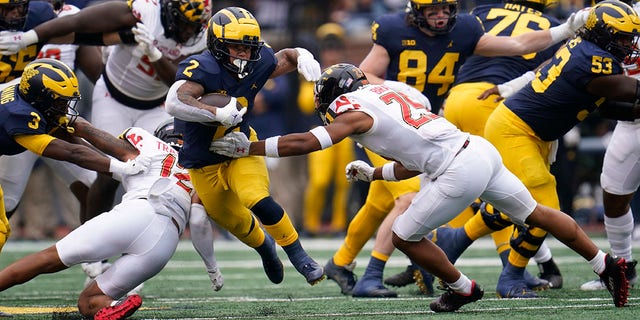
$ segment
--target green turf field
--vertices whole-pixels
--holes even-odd
[[[464,306],[459,312],[452,314],[435,314],[427,307],[433,297],[415,295],[418,287],[410,286],[398,289],[399,299],[360,299],[343,296],[334,282],[326,280],[313,287],[309,286],[287,261],[284,251],[278,249],[286,268],[284,282],[279,285],[272,285],[264,274],[257,254],[237,241],[221,240],[215,244],[217,258],[225,279],[225,286],[220,292],[213,292],[202,262],[188,241],[182,241],[174,257],[160,274],[144,284],[142,308],[135,313],[132,319],[394,319],[565,319],[637,319],[640,315],[640,289],[633,289],[627,308],[615,308],[608,293],[604,291],[584,292],[579,290],[580,284],[595,277],[589,265],[580,257],[554,240],[550,241],[553,254],[564,276],[564,288],[540,292],[540,298],[523,300],[496,299],[495,286],[501,265],[490,240],[477,241],[458,261],[459,268],[471,278],[475,279],[485,290],[485,296],[481,301]],[[78,265],[57,274],[42,275],[29,282],[0,293],[0,311],[12,313],[14,319],[81,319],[75,307],[77,295],[82,289],[84,275]],[[9,241],[0,255],[0,269],[21,256],[48,246],[52,243]],[[323,265],[340,244],[341,240],[319,240],[303,239],[303,244],[310,254]],[[405,270],[407,259],[396,252],[387,265],[386,276]],[[358,259],[357,274],[363,273],[373,243],[369,243]],[[609,247],[604,239],[596,239],[601,248]],[[529,265],[529,272],[537,273],[536,265]],[[640,250],[635,249],[635,257],[640,257]]]

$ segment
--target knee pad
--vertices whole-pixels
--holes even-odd
[[[544,231],[542,235],[537,235],[536,229],[542,230],[538,228],[530,228],[517,225],[514,229],[514,233],[510,241],[511,249],[514,250],[521,255],[526,258],[532,258],[536,253],[542,244],[545,238],[547,233]]]
[[[274,201],[272,197],[269,196],[261,200],[255,205],[250,209],[260,220],[263,224],[268,225],[273,225],[279,222],[282,218],[284,214],[284,209]]]
[[[479,205],[479,212],[485,224],[491,229],[495,231],[498,231],[510,226],[513,224],[506,215],[505,215],[486,202],[481,202]]]

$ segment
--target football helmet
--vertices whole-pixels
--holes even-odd
[[[327,118],[328,109],[329,105],[339,96],[345,93],[352,92],[369,83],[363,71],[354,65],[345,63],[340,63],[328,67],[322,74],[319,80],[315,84],[314,88],[315,102],[315,109],[323,123],[327,125],[335,118],[335,114],[330,114]]]
[[[76,103],[81,97],[78,84],[78,80],[72,69],[62,62],[54,59],[38,59],[28,64],[24,69],[18,88],[19,95],[27,102],[44,115],[46,121],[53,126],[71,126],[75,120],[78,114],[75,108]],[[69,114],[69,118],[64,116]]]
[[[640,18],[632,7],[620,1],[614,0],[606,0],[597,4],[591,9],[584,27],[580,33],[581,37],[586,40],[594,43],[601,48],[611,53],[620,62],[629,63],[637,60],[639,53],[637,45],[638,38],[640,35]]]
[[[24,28],[28,12],[29,0],[0,0],[0,30],[5,31],[5,30],[12,31],[20,31]]]
[[[260,60],[260,51],[264,44],[260,37],[260,27],[254,16],[248,10],[238,7],[227,7],[217,12],[209,21],[207,29],[207,45],[208,49],[211,53],[226,69],[242,78],[251,73],[253,62]],[[240,58],[232,56],[228,47],[230,45],[238,45],[250,48],[250,57],[246,58]]]
[[[208,7],[208,1],[204,0],[162,0],[161,9],[161,20],[164,30],[166,39],[172,39],[178,43],[187,45],[191,45],[200,40],[204,33],[202,32],[209,16],[210,10]]]
[[[558,6],[558,0],[505,0],[506,3],[510,3],[519,4],[532,8],[539,11],[544,11],[548,9],[554,8]]]
[[[169,119],[164,121],[158,126],[154,132],[154,136],[155,136],[165,142],[178,151],[181,149],[183,142],[183,135],[175,131],[174,122],[174,118]]]
[[[457,13],[458,0],[410,0],[407,5],[407,17],[409,24],[419,28],[423,28],[428,30],[437,35],[447,34],[452,30],[455,25]],[[439,6],[441,5],[449,5],[450,11],[450,16],[446,25],[442,28],[438,28],[430,26],[424,14],[424,9],[430,6]]]

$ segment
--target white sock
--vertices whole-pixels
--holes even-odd
[[[598,249],[598,252],[594,258],[588,261],[594,271],[599,275],[605,270],[605,258],[606,254],[602,251]]]
[[[453,283],[447,283],[451,289],[452,289],[457,292],[467,295],[471,294],[472,286],[472,282],[468,277],[461,273],[461,274],[460,278]]]
[[[605,216],[604,219],[605,229],[610,246],[612,254],[616,256],[621,257],[628,261],[632,261],[632,234],[634,226],[634,221],[631,209],[625,214],[616,218],[612,218]]]
[[[543,263],[548,261],[552,259],[552,255],[550,249],[547,244],[546,241],[544,241],[533,258],[536,263]]]

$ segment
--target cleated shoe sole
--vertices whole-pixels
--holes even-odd
[[[138,295],[131,295],[126,297],[126,299],[118,301],[115,305],[102,308],[94,315],[94,320],[115,320],[124,319],[132,315],[135,311],[139,309],[142,304],[142,298]]]

